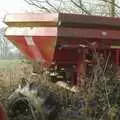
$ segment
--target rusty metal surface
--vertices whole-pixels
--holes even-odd
[[[95,16],[80,15],[76,14],[60,14],[59,17],[59,25],[63,27],[75,27],[80,28],[80,27],[95,28],[99,28],[114,29],[120,29],[120,18],[107,17]]]
[[[8,29],[7,29],[5,34],[7,38],[21,50],[29,59],[33,60],[38,61],[44,64],[49,64],[48,66],[55,62],[58,66],[61,66],[66,67],[76,65],[75,70],[76,72],[74,81],[79,84],[79,83],[84,84],[83,78],[86,71],[84,68],[86,64],[85,61],[85,51],[87,48],[91,48],[95,48],[99,50],[102,48],[103,49],[109,49],[113,50],[112,47],[116,47],[120,46],[120,18],[105,17],[93,16],[89,16],[73,14],[65,14],[61,13],[57,14],[25,13],[27,14],[14,14],[6,16],[5,21],[5,22],[8,26]],[[112,59],[118,64],[120,63],[119,60],[118,52],[115,52],[115,56]],[[114,52],[110,54],[114,55]],[[89,47],[89,44],[91,44],[90,47]]]
[[[8,36],[40,36],[38,37],[43,36],[57,36],[57,27],[32,27],[34,28],[26,27],[19,27],[21,28],[17,27],[10,27],[6,30],[5,35]]]
[[[86,28],[59,28],[58,31],[58,35],[59,37],[63,37],[78,38],[85,38],[89,40],[90,39],[108,39],[106,40],[115,39],[120,39],[120,31],[116,30],[108,30],[104,29],[106,30],[98,29],[94,29],[90,28],[92,29]]]
[[[99,49],[103,47],[104,49],[107,45],[107,48],[111,46],[120,46],[120,30],[115,26],[120,26],[120,19],[118,18],[112,18],[93,16],[76,15],[70,14],[50,14],[28,13],[26,14],[11,14],[7,16],[6,17],[5,21],[8,26],[9,26],[6,31],[5,33],[6,37],[22,51],[29,59],[51,64],[53,61],[60,62],[66,64],[66,60],[69,63],[73,63],[75,64],[77,59],[78,53],[77,52],[80,47],[80,44],[87,46],[87,43],[83,41],[85,40],[91,43],[97,42],[96,43],[96,44],[99,48]],[[65,45],[72,46],[59,51],[57,51],[58,44],[59,45]],[[70,53],[70,55],[64,50],[67,48]],[[110,29],[106,29],[109,25]],[[70,52],[73,51],[74,48],[76,52]],[[73,56],[71,57],[75,60],[72,60],[70,56]],[[41,26],[37,25],[41,23]],[[101,26],[105,26],[102,29]],[[75,53],[77,54],[76,57],[74,53]],[[111,29],[111,27],[113,28],[115,29]],[[75,46],[77,45],[78,47]]]
[[[25,27],[27,26],[32,27],[47,26],[56,26],[58,19],[58,14],[49,14],[45,13],[47,14],[35,13],[19,13],[15,14],[9,14],[6,16],[4,22],[5,20],[5,22],[8,26],[12,26],[13,28],[13,26],[18,27]]]
[[[57,14],[57,13],[52,14],[44,13],[21,13],[23,14],[17,13],[19,14],[8,14],[5,18],[5,22],[8,26],[25,27],[33,27],[46,26],[50,27],[54,26],[63,27],[75,27],[79,28],[80,27],[94,28],[98,28],[115,29],[120,29],[120,18],[105,17],[95,16],[90,16],[75,14],[65,14],[61,13]]]
[[[92,43],[96,42],[96,43],[99,47],[99,48],[104,44],[110,46],[120,46],[120,19],[118,18],[93,16],[89,16],[73,14],[65,14],[61,13],[57,14],[51,14],[31,13],[27,13],[23,14],[11,14],[6,16],[5,21],[5,22],[8,26],[7,30],[6,30],[5,34],[9,40],[15,44],[21,51],[31,59],[33,60],[37,60],[46,61],[46,63],[50,63],[55,59],[59,61],[64,57],[65,59],[69,58],[68,54],[63,55],[64,51],[60,54],[59,55],[59,57],[56,57],[56,47],[60,44],[68,45],[70,46],[74,44],[74,46],[82,44],[85,45],[83,46],[88,45],[83,41],[85,40]],[[73,47],[69,47],[69,51],[72,50],[73,52]],[[76,51],[80,48],[79,47],[75,47]],[[74,53],[71,52],[72,57]],[[66,61],[71,61],[71,59],[70,59]],[[74,62],[76,62],[75,59]]]
[[[44,37],[40,37],[34,36],[36,37],[26,36],[7,36],[8,40],[10,40],[24,55],[31,60],[40,61],[44,64],[48,65],[52,63],[50,62],[52,62],[55,50],[56,42],[57,38],[55,37],[49,37],[51,36],[47,37],[43,36]]]
[[[70,38],[75,38],[79,39],[80,42],[82,40],[80,39],[85,39],[89,40],[91,39],[96,40],[94,39],[99,40],[107,40],[109,42],[111,40],[118,40],[119,43],[120,35],[120,31],[118,30],[112,30],[100,29],[84,28],[65,28],[49,27],[36,27],[32,28],[28,27],[20,28],[16,27],[12,27],[11,29],[11,27],[7,29],[5,33],[6,36],[15,36],[13,35],[18,36],[37,36],[41,37],[43,36],[47,37],[54,36],[60,38],[61,38],[61,40],[67,39],[68,40]]]

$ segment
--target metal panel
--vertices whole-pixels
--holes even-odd
[[[12,42],[21,52],[31,60],[35,59],[34,58],[34,55],[33,54],[30,50],[28,45],[27,44],[25,39],[24,36],[16,36],[18,37],[14,36],[8,36],[7,39],[11,41],[9,42]]]
[[[86,28],[59,28],[58,31],[58,35],[59,37],[74,38],[84,38],[89,40],[90,39],[94,39],[99,40],[97,39],[101,39],[105,40],[104,39],[109,41],[110,39],[119,40],[120,40],[120,30],[108,30],[104,29],[106,30],[98,29],[94,29],[90,28],[92,29]]]
[[[15,14],[8,14],[5,18],[5,22],[8,26],[12,26],[12,27],[14,26],[19,27],[17,26],[22,27],[30,26],[28,27],[33,27],[37,26],[35,27],[44,26],[56,26],[58,19],[58,14],[50,14],[44,13],[46,14],[38,13],[24,13],[20,14],[22,13],[19,13]]]
[[[55,37],[45,37],[47,36],[43,37],[39,37],[35,36],[36,37],[33,37],[34,42],[39,50],[39,51],[44,59],[47,61],[45,62],[51,63],[53,59],[56,46],[57,38]]]
[[[55,27],[49,27],[51,28],[47,27],[32,27],[34,28],[27,27],[20,27],[22,28],[18,27],[10,27],[6,30],[5,35],[8,36],[14,36],[12,35],[17,36],[40,36],[38,37],[43,36],[57,36],[57,28]]]
[[[39,61],[42,63],[49,64],[47,65],[51,64],[51,63],[53,59],[56,45],[56,39],[57,41],[56,37],[34,37],[18,36],[7,36],[8,40],[10,40],[15,46],[19,48],[22,53],[27,57],[32,60]],[[31,41],[32,39],[32,43]]]
[[[104,29],[103,31],[103,29],[81,28],[65,28],[49,27],[36,27],[32,28],[28,27],[21,28],[13,27],[11,29],[11,27],[7,29],[5,33],[6,36],[14,36],[12,35],[17,36],[40,36],[38,37],[45,36],[54,36],[67,39],[69,40],[69,38],[79,38],[80,41],[82,38],[90,40],[88,39],[94,39],[98,40],[101,39],[109,41],[110,40],[120,40],[120,31],[118,30],[108,30]]]
[[[74,27],[81,28],[79,27],[96,28],[103,28],[116,29],[120,29],[120,18],[106,17],[94,16],[90,16],[75,14],[65,14],[61,13],[57,14],[58,13],[53,14],[43,13],[21,13],[23,14],[17,13],[19,14],[8,14],[5,18],[5,22],[8,26],[25,27],[34,27],[47,26],[51,27],[55,26],[66,27]]]
[[[113,28],[115,29],[119,28],[120,30],[120,18],[107,17],[95,16],[91,16],[76,14],[60,14],[59,17],[59,26],[66,27],[78,27],[76,28],[80,27],[78,28],[82,27],[97,28],[110,28],[108,29]]]

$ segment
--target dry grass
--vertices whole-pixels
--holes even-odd
[[[71,114],[75,114],[76,118],[74,119],[79,120],[119,120],[120,118],[120,107],[119,109],[120,104],[119,100],[120,98],[120,94],[119,96],[120,90],[120,80],[117,79],[116,72],[116,67],[110,63],[110,56],[107,57],[102,65],[98,55],[94,53],[97,63],[92,72],[91,78],[85,88],[84,87],[79,89],[79,93],[75,94],[71,93],[64,89],[60,88],[59,88],[54,84],[49,81],[48,80],[47,76],[43,74],[41,75],[36,76],[32,77],[32,66],[29,64],[24,63],[20,63],[13,67],[8,69],[9,68],[1,68],[0,71],[0,82],[1,80],[0,86],[2,91],[3,91],[1,95],[4,95],[4,98],[0,101],[4,101],[7,97],[6,97],[13,89],[19,82],[19,80],[23,77],[27,79],[32,81],[32,79],[38,81],[41,89],[41,91],[43,91],[49,93],[54,93],[62,107],[62,111],[60,114],[61,118],[60,116],[59,120],[66,120],[67,117],[69,120],[73,120]],[[8,88],[10,89],[5,89]],[[2,94],[5,93],[7,94]]]
[[[16,87],[17,87],[20,81],[20,79],[24,77],[24,78],[29,79],[30,76],[32,71],[32,66],[29,64],[23,63],[19,60],[20,61],[12,60],[14,61],[9,60],[11,61],[6,60],[4,61],[5,60],[0,60],[0,102],[4,104],[6,102],[8,102],[6,100],[10,94],[11,93],[13,92]]]
[[[0,68],[0,87],[6,88],[7,87],[11,87],[17,84],[18,84],[19,80],[23,77],[28,78],[28,75],[29,77],[32,71],[32,69],[31,65],[23,63],[19,61],[17,64],[16,61],[12,61],[12,63],[10,60],[10,65],[9,65],[7,60],[7,63],[9,66]]]

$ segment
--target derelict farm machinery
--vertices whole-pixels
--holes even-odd
[[[24,53],[29,59],[40,62],[43,66],[48,67],[55,65],[59,67],[64,69],[66,73],[70,74],[70,78],[68,74],[68,77],[73,84],[81,84],[83,78],[86,73],[87,69],[87,64],[89,64],[86,60],[91,51],[91,48],[95,48],[101,53],[108,54],[108,51],[111,51],[112,59],[114,63],[119,64],[120,60],[119,53],[119,49],[120,41],[119,43],[120,35],[120,19],[118,18],[110,18],[104,17],[88,16],[68,14],[39,14],[28,13],[26,14],[11,14],[6,16],[5,21],[5,22],[8,26],[8,27],[5,33],[6,37]],[[92,58],[88,57],[89,61],[91,62]]]
[[[56,74],[51,74],[51,76],[55,76],[56,81],[63,81],[68,83],[72,85],[85,86],[85,78],[88,74],[90,70],[90,66],[92,67],[96,63],[94,58],[93,51],[95,51],[102,57],[106,57],[109,52],[111,56],[111,60],[114,64],[119,65],[120,63],[120,18],[104,17],[95,16],[91,16],[72,14],[65,14],[61,13],[55,14],[28,13],[21,14],[8,14],[5,18],[5,22],[8,26],[5,32],[5,35],[9,41],[11,41],[26,57],[35,62],[46,68],[51,71],[56,71]]]

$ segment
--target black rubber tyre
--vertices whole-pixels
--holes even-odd
[[[35,117],[35,120],[55,120],[56,116],[57,118],[58,108],[58,104],[52,95],[47,96],[44,100],[44,102],[41,106],[41,111],[40,113],[36,113],[36,108],[35,110],[34,106],[30,105],[32,106],[32,110],[34,110],[33,112],[35,113],[33,117],[33,115],[31,109],[31,107],[29,107],[29,102],[26,100],[28,100],[27,97],[25,97],[19,93],[13,95],[12,96],[9,100],[8,105],[8,114],[9,118],[12,118],[9,120],[22,120],[20,119],[24,120],[22,119],[25,118],[25,120],[34,120]]]
[[[26,97],[25,97],[19,93],[15,93],[17,94],[13,94],[8,101],[8,105],[7,103],[8,109],[8,117],[12,119],[9,120],[20,120],[17,118],[20,118],[20,116],[23,117],[31,116],[30,117],[32,118],[28,120],[32,120],[33,119],[32,116],[29,115],[31,115],[31,111],[29,105],[29,104]]]

